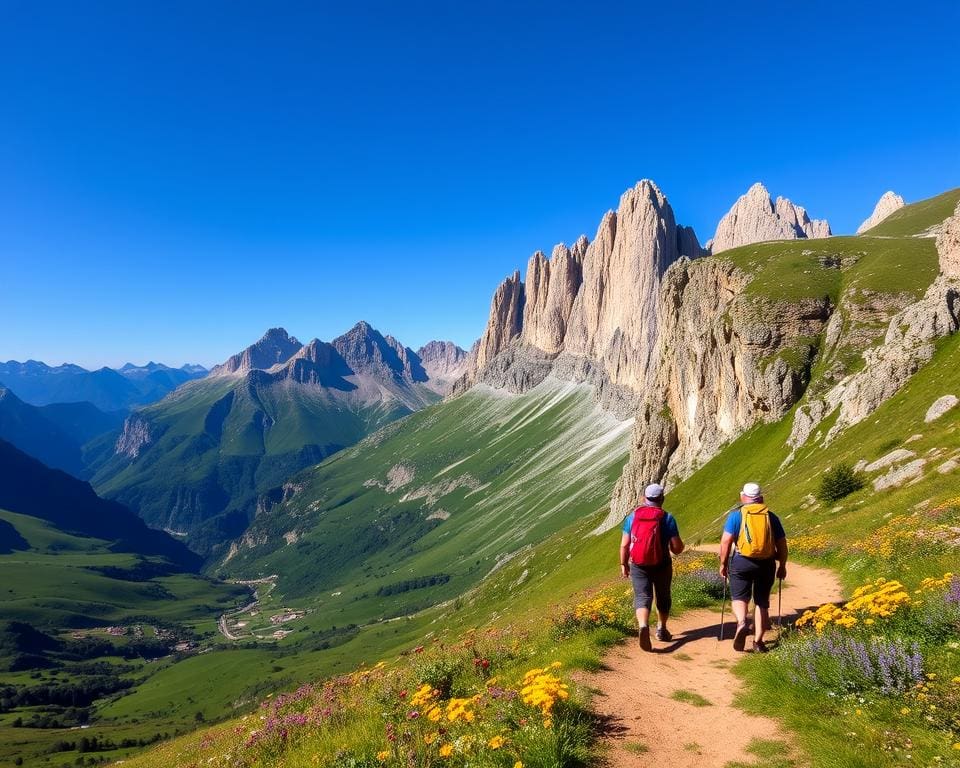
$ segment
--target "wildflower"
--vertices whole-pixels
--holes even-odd
[[[495,750],[501,748],[505,742],[504,738],[500,735],[496,735],[488,741],[488,748]]]
[[[391,753],[390,750],[383,750],[377,753],[376,758],[379,762],[383,762],[390,758]]]
[[[443,745],[439,748],[439,753],[441,757],[446,758],[450,757],[453,752],[453,745],[448,743]]]
[[[425,735],[423,740],[426,745],[431,745],[437,738],[439,734],[437,733],[430,733]]]
[[[410,705],[414,707],[422,706],[434,698],[434,691],[431,685],[427,684],[422,684],[417,690],[410,699]]]
[[[516,761],[513,767],[514,768],[524,768],[524,764],[520,761]],[[955,747],[957,746],[956,744]]]

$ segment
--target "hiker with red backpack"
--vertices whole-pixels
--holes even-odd
[[[752,596],[755,606],[755,622],[752,652],[765,653],[768,649],[763,640],[765,631],[770,628],[769,611],[770,594],[776,579],[786,579],[786,565],[788,554],[787,540],[781,521],[765,504],[760,486],[754,482],[743,485],[740,497],[741,503],[730,511],[725,523],[720,546],[720,576],[726,580],[729,575],[732,608],[738,622],[733,643],[734,650],[743,652],[750,629],[747,616],[749,603]]]
[[[656,639],[669,642],[673,638],[666,626],[671,606],[672,559],[670,553],[680,554],[684,547],[675,518],[663,509],[664,489],[654,482],[646,487],[642,504],[626,517],[623,525],[620,552],[621,575],[625,578],[631,578],[634,594],[634,603],[639,629],[639,644],[644,651],[652,651],[649,622],[650,611],[655,597],[658,619]]]

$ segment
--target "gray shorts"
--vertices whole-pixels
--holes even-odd
[[[731,599],[749,602],[752,596],[755,606],[768,609],[771,590],[774,585],[777,561],[773,559],[755,559],[736,554],[731,560],[729,572]]]
[[[640,566],[630,563],[630,573],[634,594],[634,605],[635,609],[645,608],[650,609],[655,599],[658,613],[669,613],[672,603],[671,594],[672,572],[672,559],[668,557],[665,562],[657,566]]]

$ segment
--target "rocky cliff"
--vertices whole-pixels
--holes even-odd
[[[871,215],[857,228],[856,233],[859,234],[863,233],[875,226],[888,217],[893,212],[905,206],[904,199],[892,191],[887,191],[879,199]]]
[[[516,272],[499,287],[492,302],[489,322],[469,371],[455,386],[459,392],[476,382],[523,393],[550,376],[594,385],[598,402],[623,418],[635,418],[630,458],[614,491],[608,525],[616,523],[637,500],[644,484],[656,479],[672,484],[692,473],[725,445],[757,423],[779,421],[805,396],[815,361],[823,363],[817,391],[844,382],[819,401],[809,394],[797,414],[792,441],[802,444],[823,417],[841,406],[837,430],[870,412],[933,353],[932,341],[957,327],[956,275],[960,272],[960,221],[947,220],[938,239],[942,275],[919,303],[915,292],[900,290],[897,281],[868,289],[861,279],[873,280],[874,269],[855,270],[865,251],[843,246],[766,245],[751,253],[705,258],[692,232],[676,225],[670,205],[652,182],[644,181],[624,194],[616,211],[605,214],[592,243],[581,237],[572,248],[557,245],[549,258],[539,251],[529,260],[525,283]],[[812,223],[803,209],[781,198],[774,203],[761,185],[746,195],[762,207],[742,198],[727,220],[732,238],[812,239],[830,233],[826,222]],[[776,229],[764,230],[750,209],[767,211]],[[885,244],[872,259],[903,258]],[[849,374],[864,349],[867,368],[863,374]]]
[[[695,258],[703,254],[693,230],[676,224],[670,203],[653,182],[645,179],[622,195],[617,210],[604,214],[592,243],[582,236],[569,248],[562,244],[555,247],[549,259],[540,251],[529,260],[525,283],[517,271],[499,286],[491,303],[491,311],[472,368],[456,386],[458,392],[480,378],[490,384],[522,390],[534,385],[559,365],[582,381],[600,378],[619,389],[638,390],[647,382],[652,352],[657,335],[656,301],[664,271],[682,255]]]
[[[944,276],[950,279],[960,279],[960,203],[958,203],[953,215],[944,222],[938,235],[936,243],[939,256],[941,272]]]
[[[232,356],[222,364],[214,367],[210,372],[211,376],[243,374],[256,369],[265,370],[290,359],[303,346],[296,338],[289,335],[284,328],[273,328],[268,330],[260,340],[238,353]]]
[[[832,309],[827,297],[794,301],[775,301],[748,295],[744,291],[751,278],[729,262],[709,259],[692,262],[682,260],[667,271],[661,296],[656,303],[660,333],[655,352],[655,373],[637,411],[630,458],[614,491],[607,528],[623,518],[651,480],[666,480],[668,485],[690,474],[725,444],[759,421],[775,421],[783,417],[804,392],[815,348],[808,342],[824,330]]]
[[[803,207],[794,204],[786,198],[778,197],[774,203],[763,183],[756,182],[744,195],[739,198],[730,210],[720,221],[713,239],[707,244],[713,254],[740,246],[759,242],[781,240],[823,238],[832,235],[827,220],[811,220]]]

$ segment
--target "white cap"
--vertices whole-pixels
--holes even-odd
[[[664,496],[664,490],[662,486],[656,483],[653,483],[645,487],[644,494],[644,498],[649,499],[658,499]]]
[[[760,485],[756,483],[748,482],[743,487],[741,494],[744,496],[751,498],[758,498],[762,495],[762,491]]]

